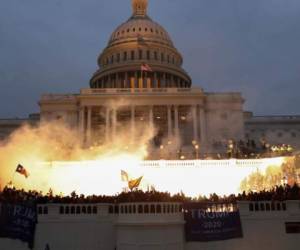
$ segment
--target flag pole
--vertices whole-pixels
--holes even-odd
[[[143,89],[143,70],[141,65],[141,77],[142,87]]]
[[[12,188],[13,186],[13,182],[16,172],[15,170],[11,178],[9,183],[7,184],[11,184]]]

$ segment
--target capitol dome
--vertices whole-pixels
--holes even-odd
[[[99,70],[95,73],[90,81],[91,88],[168,88],[172,87],[179,88],[189,88],[191,85],[191,80],[187,73],[182,68],[182,57],[175,47],[167,31],[160,25],[152,20],[147,14],[148,0],[132,0],[132,4],[133,14],[129,19],[118,27],[112,34],[108,42],[107,46],[100,55],[98,59]]]

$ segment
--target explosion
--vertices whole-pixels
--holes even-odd
[[[143,135],[130,144],[126,135],[127,134],[119,135],[113,143],[108,143],[101,146],[95,146],[83,149],[79,132],[66,126],[60,122],[54,122],[52,123],[43,123],[39,126],[33,127],[26,125],[17,130],[5,141],[0,144],[0,184],[2,187],[11,181],[16,188],[32,189],[39,190],[46,192],[51,188],[58,192],[67,193],[64,191],[69,189],[56,184],[62,182],[67,183],[69,179],[74,183],[77,190],[86,193],[85,189],[79,188],[86,183],[90,183],[95,177],[99,178],[99,182],[105,174],[114,170],[114,166],[127,165],[142,159],[147,156],[147,143],[152,136],[152,130],[144,131]],[[30,178],[26,179],[22,176],[17,175],[15,171],[18,164],[22,164],[30,174]],[[88,165],[75,164],[88,160],[91,162],[102,162],[93,168]],[[62,161],[69,164],[60,165],[59,170],[56,166],[55,161]],[[92,184],[90,188],[94,193],[98,191]],[[76,175],[80,176],[80,181],[76,182],[74,178]],[[70,163],[73,163],[70,171]]]
[[[0,183],[2,187],[11,181],[16,188],[28,190],[37,190],[47,193],[51,187],[53,193],[67,195],[74,191],[79,194],[91,195],[95,194],[112,195],[128,189],[128,183],[121,181],[121,171],[125,172],[132,179],[143,177],[140,188],[144,190],[155,189],[159,191],[165,191],[174,194],[182,192],[190,196],[207,195],[214,193],[221,195],[227,195],[241,191],[269,189],[278,184],[288,170],[294,168],[284,157],[276,158],[262,159],[259,167],[254,167],[245,160],[240,166],[237,160],[222,160],[144,161],[150,141],[156,132],[143,126],[137,132],[140,136],[133,141],[127,136],[126,129],[119,133],[114,141],[100,146],[95,145],[88,148],[83,148],[79,131],[70,128],[59,122],[52,123],[42,123],[36,127],[26,125],[16,131],[4,142],[0,146]],[[23,165],[31,176],[27,178],[14,172],[18,164]]]

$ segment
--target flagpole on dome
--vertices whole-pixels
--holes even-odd
[[[141,82],[141,86],[143,89],[143,70],[141,65],[141,80],[142,84]],[[143,65],[143,64],[142,63],[142,65]]]

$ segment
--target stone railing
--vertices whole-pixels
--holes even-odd
[[[162,202],[144,202],[142,203],[122,203],[118,205],[118,215],[116,218],[118,224],[175,224],[184,224],[182,204],[181,203],[167,202],[166,203]]]
[[[168,168],[183,167],[199,167],[197,168],[206,167],[218,167],[222,166],[235,167],[251,167],[256,168],[271,165],[277,165],[282,163],[282,158],[280,157],[278,158],[272,158],[254,159],[250,159],[240,160],[236,159],[222,160],[183,160],[185,161],[177,160],[168,160],[146,161],[142,161],[138,164],[142,167],[164,167]]]
[[[133,95],[148,94],[146,95],[153,94],[151,95],[168,94],[179,94],[183,93],[188,94],[200,94],[204,91],[200,88],[140,88],[112,88],[94,89],[88,88],[86,89],[81,89],[81,94],[84,95],[119,95],[124,94]]]
[[[44,94],[43,96],[42,94],[40,101],[74,101],[76,100],[76,96],[78,95],[75,94]]]

